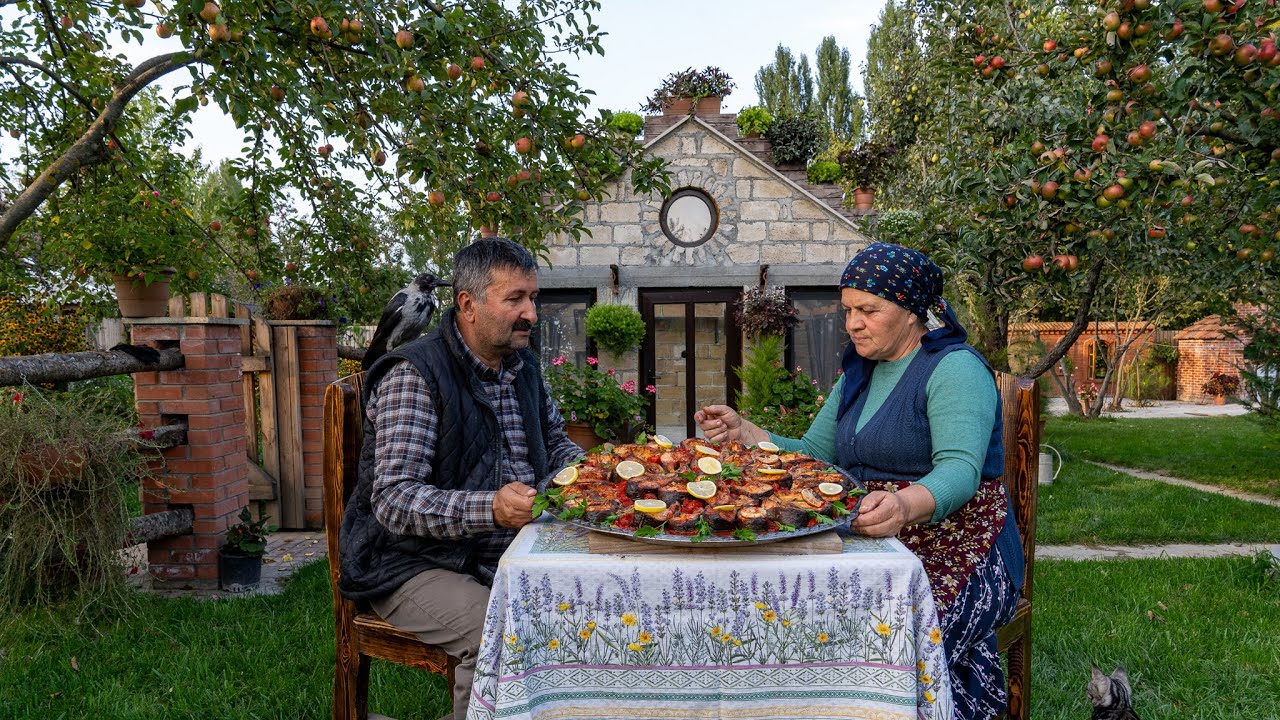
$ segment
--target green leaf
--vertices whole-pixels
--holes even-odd
[[[544,511],[548,509],[550,501],[546,494],[539,494],[534,497],[532,505],[532,518],[536,520]]]
[[[739,528],[734,531],[732,536],[737,539],[745,541],[754,541],[757,537],[753,531],[747,528]]]
[[[198,98],[194,96],[189,96],[178,100],[174,103],[174,109],[178,114],[187,113],[193,111],[198,107]]]
[[[816,520],[821,524],[830,525],[835,523],[831,518],[816,512],[817,511],[809,511],[808,513],[809,517]]]
[[[843,502],[839,501],[833,501],[831,504],[837,516],[843,516],[851,514]]]
[[[778,532],[796,532],[796,527],[791,525],[779,523],[778,526]]]
[[[662,526],[643,526],[636,529],[633,534],[636,537],[655,537],[662,533]]]
[[[711,529],[709,523],[703,518],[699,518],[696,525],[696,532],[691,538],[691,542],[699,542],[711,536]]]

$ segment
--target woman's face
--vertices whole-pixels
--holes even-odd
[[[916,347],[926,330],[916,315],[896,304],[872,294],[852,288],[843,288],[841,292],[841,302],[845,318],[845,329],[860,355],[870,360],[881,361],[891,361],[901,359]]]

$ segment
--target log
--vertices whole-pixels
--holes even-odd
[[[342,345],[338,345],[338,357],[342,359],[347,359],[351,360],[362,361],[366,352],[366,348],[357,346]]]
[[[183,367],[184,357],[177,348],[159,349],[159,360],[155,362],[145,362],[119,350],[77,352],[73,353],[48,353],[39,355],[6,357],[0,358],[0,386],[13,386],[27,384],[54,383],[147,371],[173,370]]]
[[[131,428],[127,431],[130,442],[136,446],[145,450],[171,448],[186,444],[188,425],[183,422],[159,426],[148,430],[141,428]],[[148,434],[144,438],[143,433]]]
[[[194,515],[192,509],[182,508],[130,518],[130,528],[125,543],[125,547],[170,537],[192,533]]]

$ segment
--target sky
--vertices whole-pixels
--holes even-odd
[[[853,88],[861,92],[861,70],[871,26],[877,21],[885,0],[792,0],[786,13],[779,13],[779,2],[760,0],[603,0],[601,11],[592,18],[608,34],[602,39],[605,54],[564,59],[583,87],[596,92],[591,113],[599,109],[639,111],[639,107],[666,75],[690,67],[718,66],[734,79],[738,88],[723,103],[723,112],[733,112],[757,102],[753,75],[762,66],[771,62],[778,43],[790,47],[794,55],[807,54],[811,62],[822,37],[834,34],[839,45],[850,50]],[[193,146],[200,145],[206,161],[215,161],[239,153],[241,135],[214,104],[199,110],[193,121]],[[155,51],[148,46],[147,53],[137,52],[138,61]]]

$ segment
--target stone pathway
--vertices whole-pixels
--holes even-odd
[[[1248,493],[1234,489],[1204,484],[1154,472],[1090,460],[1084,462],[1116,472],[1124,473],[1137,478],[1190,488],[1200,491],[1225,496],[1244,501],[1262,504],[1280,508],[1280,499]]]
[[[1197,403],[1178,401],[1147,401],[1142,407],[1131,401],[1126,401],[1122,411],[1103,411],[1103,416],[1115,418],[1178,418],[1232,416],[1248,414],[1249,409],[1243,405],[1232,402],[1220,406],[1207,403]],[[1047,404],[1048,415],[1067,415],[1066,402],[1058,397],[1051,397]]]
[[[1223,544],[1182,544],[1139,546],[1089,545],[1045,545],[1036,547],[1036,559],[1075,560],[1112,560],[1190,558],[1216,558],[1253,555],[1262,551],[1270,551],[1273,556],[1280,558],[1280,545],[1233,543]]]
[[[281,594],[289,576],[304,566],[327,557],[327,545],[324,530],[314,531],[278,531],[268,536],[268,544],[263,562],[260,584],[255,590],[243,593],[230,593],[220,590],[201,590],[184,588],[152,589],[147,571],[147,553],[145,544],[136,545],[122,551],[122,557],[129,566],[137,567],[138,571],[129,575],[128,580],[131,586],[165,597],[200,597],[212,599],[220,599]]]

